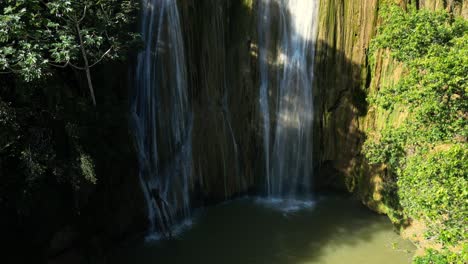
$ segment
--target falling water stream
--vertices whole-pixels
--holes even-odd
[[[138,150],[141,184],[147,204],[151,235],[160,230],[162,222],[174,219],[189,219],[190,211],[190,191],[192,172],[192,114],[188,92],[188,86],[184,45],[178,9],[176,0],[143,0],[141,17],[141,33],[145,46],[138,56],[135,77],[136,92],[132,102],[133,127]],[[259,18],[258,29],[259,35],[260,107],[263,118],[266,190],[268,201],[275,203],[283,201],[301,201],[302,205],[310,206],[312,167],[313,78],[314,52],[317,24],[318,0],[261,0],[259,4]],[[227,103],[228,99],[226,76],[224,76],[223,116],[231,135],[236,158],[238,158],[238,151],[229,116]],[[159,204],[160,196],[168,208],[169,216]],[[298,206],[289,203],[284,205],[287,210]],[[239,174],[238,162],[234,161],[236,173]],[[276,99],[270,96],[275,88]],[[224,179],[226,193],[228,180]],[[229,168],[224,160],[225,170]],[[275,28],[279,32],[273,35]]]
[[[190,196],[189,183],[191,179],[192,163],[192,115],[188,95],[186,65],[184,47],[177,4],[175,0],[144,0],[142,5],[141,32],[145,47],[138,55],[135,77],[136,92],[133,99],[131,110],[134,122],[133,127],[137,145],[140,168],[140,181],[146,200],[150,225],[150,235],[154,235],[163,220],[163,214],[168,214],[166,221],[170,221],[170,225],[189,219],[190,211]],[[158,193],[169,212],[164,212],[157,204],[154,192]]]
[[[317,28],[319,0],[262,0],[259,4],[259,27],[260,99],[260,108],[263,118],[263,131],[265,160],[266,188],[267,196],[271,198],[301,199],[310,200],[312,171],[312,151],[313,101],[312,97],[315,44]],[[276,88],[276,98],[272,98],[271,93]],[[271,109],[270,105],[275,105],[275,109]],[[275,29],[278,33],[272,34]]]

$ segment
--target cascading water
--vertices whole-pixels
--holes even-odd
[[[268,197],[284,199],[308,199],[311,192],[312,164],[313,93],[312,95],[315,45],[317,32],[318,10],[319,0],[261,0],[259,6],[259,39],[260,73],[260,108],[263,116],[264,138],[264,148],[266,164],[266,188]],[[270,114],[270,105],[275,105],[275,111]],[[273,103],[270,98],[271,94],[276,94]],[[273,142],[269,139],[273,137]]]
[[[263,133],[265,161],[266,192],[269,197],[271,194],[270,165],[270,124],[269,101],[268,95],[269,81],[269,62],[268,53],[270,33],[269,25],[270,27],[270,0],[264,0],[259,3],[260,16],[259,14],[260,21],[258,22],[259,48],[260,81],[260,110],[263,116]]]
[[[133,127],[137,145],[140,168],[140,181],[147,204],[150,224],[150,234],[155,234],[164,221],[175,220],[170,222],[169,226],[182,219],[189,219],[190,211],[190,184],[192,173],[192,115],[188,94],[186,64],[184,52],[184,46],[177,4],[177,0],[143,0],[141,19],[141,33],[145,46],[138,56],[135,76],[135,94],[133,98],[131,109],[134,123]],[[162,201],[168,209],[164,210],[157,204]]]

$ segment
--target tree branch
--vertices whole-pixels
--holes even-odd
[[[49,61],[49,65],[60,68],[65,68],[69,65],[70,61],[68,60],[64,65],[60,65],[51,63]]]
[[[86,68],[84,67],[80,67],[71,63],[70,61],[69,64],[69,65],[76,69],[81,70],[86,70]]]
[[[2,72],[3,74],[16,73],[20,72],[20,70],[16,70],[9,65],[8,66],[7,64],[6,69],[10,70],[6,72]]]
[[[80,23],[83,21],[86,15],[87,10],[87,6],[85,4],[82,16],[77,22]]]
[[[65,67],[70,66],[78,70],[86,70],[86,68],[85,67],[81,67],[74,64],[69,60],[65,62],[66,63],[62,65],[51,63],[49,62],[48,64],[54,67],[61,68],[67,68]],[[99,61],[95,62],[93,65],[89,66],[90,68],[100,62],[106,54],[104,54],[102,58],[99,59]],[[107,50],[109,51],[105,53],[107,53],[111,50]]]
[[[104,15],[103,15],[105,18],[106,22],[109,22],[110,18],[109,17],[109,13],[108,15],[104,8],[102,2],[100,5],[101,10]],[[107,29],[104,29],[104,32],[108,40],[110,39],[109,35],[108,34]]]
[[[94,106],[96,106],[96,102],[93,85],[92,82],[90,70],[88,58],[83,41],[82,37],[79,23],[75,23],[75,25],[79,40],[80,44],[80,48],[81,50],[84,63],[84,69],[86,73],[89,88],[93,103]]]
[[[54,63],[49,63],[49,65],[60,68],[67,68],[65,67],[70,66],[76,69],[81,70],[86,70],[84,69],[86,68],[75,65],[68,60],[64,65],[52,64]]]
[[[111,46],[98,60],[89,66],[89,68],[90,68],[96,65],[103,60],[112,49],[113,47]]]

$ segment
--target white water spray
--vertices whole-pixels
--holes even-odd
[[[266,169],[266,188],[268,196],[272,198],[294,199],[305,198],[311,193],[311,182],[313,170],[312,150],[313,110],[313,79],[315,44],[317,33],[318,14],[319,0],[261,0],[259,6],[260,90],[260,108],[263,116],[265,165]],[[272,89],[276,89],[275,112],[270,115],[270,93]],[[275,28],[279,30],[277,34],[271,34]],[[270,138],[273,138],[273,146],[270,147]],[[271,116],[275,117],[274,121]]]

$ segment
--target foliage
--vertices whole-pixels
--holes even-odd
[[[375,164],[386,164],[396,179],[397,191],[402,210],[407,216],[424,220],[429,229],[427,236],[436,240],[446,246],[462,243],[467,240],[466,229],[468,190],[468,97],[468,22],[461,18],[455,18],[444,11],[417,10],[410,7],[407,12],[396,6],[391,5],[383,7],[383,22],[370,46],[374,55],[382,49],[389,49],[392,57],[403,65],[405,71],[401,79],[394,85],[381,87],[378,92],[369,98],[370,105],[380,111],[390,113],[403,110],[407,115],[402,123],[398,125],[390,123],[376,135],[370,135],[364,145],[364,151],[369,161]],[[435,261],[419,263],[440,263]]]
[[[2,137],[0,148],[0,157],[4,155],[16,158],[18,161],[20,173],[24,173],[26,181],[31,183],[42,177],[48,168],[53,166],[53,162],[55,155],[51,146],[51,137],[52,131],[46,128],[37,125],[34,120],[44,120],[44,115],[40,113],[31,112],[13,108],[8,104],[0,100],[0,123],[2,127],[1,133]],[[25,126],[25,120],[29,121],[29,125]]]
[[[74,188],[78,189],[84,182],[88,182],[93,184],[97,184],[97,178],[96,176],[94,163],[92,157],[84,150],[80,141],[79,129],[77,125],[72,123],[68,123],[65,128],[70,142],[73,147],[74,151],[73,155],[75,156],[72,166],[77,172],[78,177],[73,177],[69,180],[72,184]]]
[[[47,246],[55,233],[62,229],[64,225],[72,225],[79,229],[94,228],[95,223],[90,224],[86,219],[99,219],[108,212],[100,210],[97,216],[94,209],[101,205],[96,202],[115,190],[101,187],[114,184],[109,178],[117,179],[128,172],[119,168],[131,167],[134,155],[127,127],[122,125],[127,108],[127,102],[117,95],[125,93],[127,88],[119,85],[125,82],[127,66],[119,63],[96,69],[97,71],[120,72],[113,78],[96,78],[96,83],[108,96],[98,108],[92,108],[79,85],[80,77],[72,71],[64,71],[45,80],[37,80],[33,82],[24,82],[11,75],[0,75],[0,188],[0,232],[13,248],[22,247],[40,250]]]
[[[38,0],[5,0],[0,3],[0,52],[0,70],[14,73],[28,81],[34,80],[52,74],[53,68],[63,68],[69,66],[78,70],[87,70],[105,59],[118,59],[125,55],[129,45],[137,36],[127,28],[134,22],[134,13],[138,1],[132,0],[79,0],[50,0],[46,1]]]
[[[414,264],[459,264],[468,262],[468,245],[465,245],[461,252],[453,252],[446,250],[442,251],[438,251],[431,249],[427,250],[424,256],[419,256],[414,259]]]
[[[16,121],[16,114],[14,109],[4,102],[0,100],[0,127],[2,128],[0,131],[0,153],[11,147],[14,143],[17,138],[17,134],[19,127]]]
[[[407,141],[408,131],[403,127],[396,128],[392,127],[388,128],[384,128],[381,132],[382,135],[380,139],[372,142],[371,138],[365,142],[364,150],[369,160],[372,164],[383,163],[389,165],[391,169],[396,170],[401,167],[402,160],[403,160],[406,154],[405,150],[405,146]]]
[[[134,156],[129,142],[120,143],[127,139],[127,128],[121,124],[127,109],[127,103],[124,99],[126,78],[127,64],[114,62],[125,58],[136,37],[132,32],[138,0],[1,0],[0,5],[0,214],[0,232],[9,246],[15,248],[17,244],[29,250],[40,251],[48,247],[54,234],[65,225],[72,225],[78,229],[92,223],[86,219],[98,219],[97,213],[89,209],[97,205],[96,200],[110,192],[112,188],[104,190],[96,186],[110,183],[104,171],[115,177],[120,172],[115,164],[98,161],[114,160],[126,155],[125,161]],[[83,92],[85,83],[80,71],[105,63],[105,67],[93,68],[95,80],[103,97],[99,108],[92,108]],[[113,78],[96,78],[113,74]],[[85,57],[89,60],[86,67]]]
[[[448,44],[453,38],[462,36],[466,32],[467,28],[466,22],[461,18],[455,18],[445,11],[416,10],[414,7],[410,6],[407,12],[396,5],[384,5],[381,10],[382,23],[384,26],[380,27],[378,34],[373,40],[371,46],[371,52],[381,48],[389,48],[392,52],[392,56],[398,60],[406,62],[426,55],[431,47],[438,45],[443,46]]]
[[[398,182],[401,204],[407,214],[413,218],[424,219],[430,229],[432,234],[427,234],[433,236],[444,243],[451,244],[468,239],[467,221],[468,217],[468,206],[466,202],[468,199],[468,148],[460,144],[449,146],[443,150],[434,150],[428,153],[422,153],[409,157],[405,168],[402,172]]]
[[[0,171],[6,176],[14,171],[16,184],[23,185],[14,192],[19,192],[19,200],[27,199],[28,193],[43,182],[47,180],[51,175],[56,178],[58,182],[69,184],[76,189],[80,187],[83,183],[88,182],[95,184],[97,180],[94,170],[93,160],[90,155],[86,153],[80,143],[78,136],[73,137],[69,135],[68,141],[72,142],[72,148],[67,155],[58,155],[57,136],[50,123],[54,116],[45,111],[38,112],[36,108],[12,108],[0,99],[0,124],[1,128],[0,151],[0,166],[2,160],[9,161],[5,168],[0,167]],[[2,196],[11,190],[3,190]],[[6,182],[2,187],[9,188]]]
[[[92,160],[90,156],[84,153],[80,153],[80,167],[83,175],[86,180],[94,184],[96,184],[97,180],[94,169],[94,165]]]

